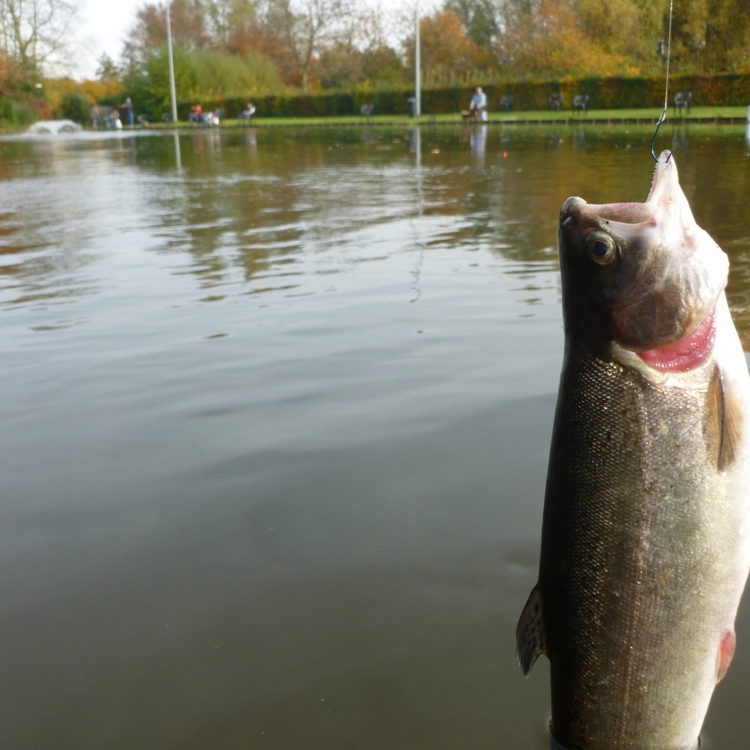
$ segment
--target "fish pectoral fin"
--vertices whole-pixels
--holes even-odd
[[[543,620],[543,598],[541,590],[538,585],[533,588],[520,617],[516,631],[517,658],[525,677],[527,676],[536,661],[541,654],[547,654]]]
[[[740,446],[743,428],[743,421],[744,417],[741,400],[729,381],[719,367],[717,367],[710,388],[713,398],[715,417],[718,422],[718,449],[717,466],[720,471],[725,471],[734,461]]]
[[[735,654],[736,640],[735,630],[732,628],[724,631],[720,645],[718,657],[716,683],[720,682],[725,676]]]

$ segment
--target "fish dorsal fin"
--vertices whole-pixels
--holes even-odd
[[[540,655],[547,653],[543,622],[543,599],[541,590],[538,585],[533,588],[521,615],[516,629],[517,653],[518,662],[522,669],[524,676],[528,676],[529,672]]]
[[[741,402],[721,368],[717,366],[715,370],[710,388],[715,404],[719,430],[719,446],[717,462],[717,466],[720,471],[725,471],[735,460],[740,444],[743,426],[743,414]]]

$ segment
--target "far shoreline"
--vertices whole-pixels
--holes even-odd
[[[460,113],[430,115],[424,114],[417,118],[406,115],[374,115],[369,118],[359,115],[320,117],[258,117],[247,123],[230,118],[221,121],[219,128],[228,128],[310,126],[376,127],[391,126],[440,126],[445,125],[474,127],[485,125],[599,125],[603,124],[622,125],[655,125],[663,110],[658,108],[593,110],[583,114],[567,110],[550,112],[545,110],[510,112],[490,112],[488,122],[465,122]],[[667,115],[666,124],[728,124],[735,125],[748,123],[748,108],[743,106],[726,107],[694,107],[690,114]],[[198,125],[184,121],[151,123],[148,127],[152,129],[210,129],[218,126]]]
[[[567,110],[550,112],[545,110],[510,112],[490,112],[486,122],[466,122],[459,113],[431,115],[426,113],[417,118],[406,115],[374,115],[369,118],[356,115],[317,117],[255,117],[250,123],[232,118],[223,119],[219,125],[196,124],[185,121],[138,124],[115,130],[83,125],[84,132],[183,132],[200,132],[222,130],[242,131],[250,128],[331,127],[347,128],[428,127],[464,127],[468,128],[508,126],[655,126],[662,110],[657,108],[593,110],[583,114]],[[694,107],[689,115],[668,113],[663,126],[699,125],[703,126],[750,125],[748,108],[744,106],[726,107]],[[32,123],[20,129],[16,127],[0,128],[0,135],[25,134]]]

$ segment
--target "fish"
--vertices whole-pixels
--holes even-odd
[[[729,264],[726,254],[696,222],[681,187],[674,157],[666,150],[659,156],[646,203],[589,204],[579,196],[566,199],[560,214],[558,238],[565,345],[546,481],[538,580],[522,612],[516,631],[518,661],[525,676],[543,653],[550,661],[552,746],[570,750],[695,750],[715,686],[725,675],[735,651],[735,618],[750,566],[750,375],[725,295]]]

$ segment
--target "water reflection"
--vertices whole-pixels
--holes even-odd
[[[558,131],[554,131],[549,134],[547,138],[547,146],[550,148],[559,148],[563,144],[564,140],[562,134]]]
[[[244,134],[244,141],[245,145],[252,149],[257,148],[257,133],[255,127],[249,126]]]
[[[679,154],[688,150],[690,137],[689,127],[687,123],[683,122],[677,125],[676,125],[671,128],[671,134],[670,149],[674,154]]]
[[[421,134],[421,130],[418,126],[410,129],[408,136],[408,143],[409,151],[415,155],[415,161],[417,166],[421,166],[421,155],[422,151]]]
[[[574,148],[585,149],[588,145],[588,136],[586,127],[582,126],[573,126],[571,134],[571,143]]]
[[[484,124],[480,124],[475,126],[470,127],[470,149],[479,157],[480,161],[484,158],[487,146],[487,139],[489,126]]]
[[[374,257],[391,251],[387,232],[378,240],[378,228],[393,227],[411,215],[433,217],[424,247],[473,246],[516,261],[530,259],[555,266],[549,250],[555,243],[557,210],[569,194],[580,194],[590,201],[644,200],[651,174],[642,152],[647,131],[609,138],[595,130],[575,127],[568,142],[560,131],[498,131],[481,126],[453,131],[432,127],[425,143],[422,130],[338,133],[335,142],[320,134],[302,141],[296,132],[264,133],[262,148],[256,128],[228,135],[201,129],[181,138],[172,133],[172,163],[184,168],[185,179],[178,184],[165,183],[164,138],[131,139],[126,148],[139,172],[137,179],[140,195],[128,190],[129,175],[117,175],[116,152],[123,140],[104,142],[79,161],[77,149],[50,143],[24,145],[23,161],[4,160],[3,167],[21,201],[10,199],[5,203],[12,212],[14,202],[24,218],[7,226],[4,236],[5,273],[12,273],[23,283],[29,282],[45,267],[22,259],[31,249],[55,242],[54,225],[77,247],[75,269],[97,257],[84,251],[87,235],[85,213],[102,214],[137,205],[138,225],[161,226],[161,251],[187,253],[192,257],[191,272],[207,287],[260,280],[257,291],[269,288],[268,279],[275,276],[286,289],[293,278],[304,243],[331,257],[331,272],[344,270],[332,253],[366,237]],[[679,164],[681,176],[698,218],[731,253],[742,246],[744,205],[730,196],[743,194],[746,172],[738,169],[729,143],[709,140]],[[84,164],[89,187],[69,192],[70,207],[57,186],[45,188],[32,181],[28,196],[15,176],[27,171],[33,181],[67,173],[70,181],[81,182]],[[460,161],[462,138],[484,166],[480,171]],[[671,146],[679,151],[689,148],[688,129],[674,128]],[[727,176],[715,190],[697,195],[698,187],[713,183],[716,170]],[[109,181],[108,187],[94,185],[91,167]],[[619,146],[641,139],[641,145],[627,156]],[[84,218],[76,226],[61,219],[71,212]],[[580,160],[581,148],[597,150],[592,159]],[[746,260],[740,253],[734,259],[739,275]],[[7,155],[22,144],[4,144]],[[45,156],[43,161],[27,158],[34,152]],[[440,216],[455,222],[433,221]],[[340,239],[331,243],[332,230]]]

